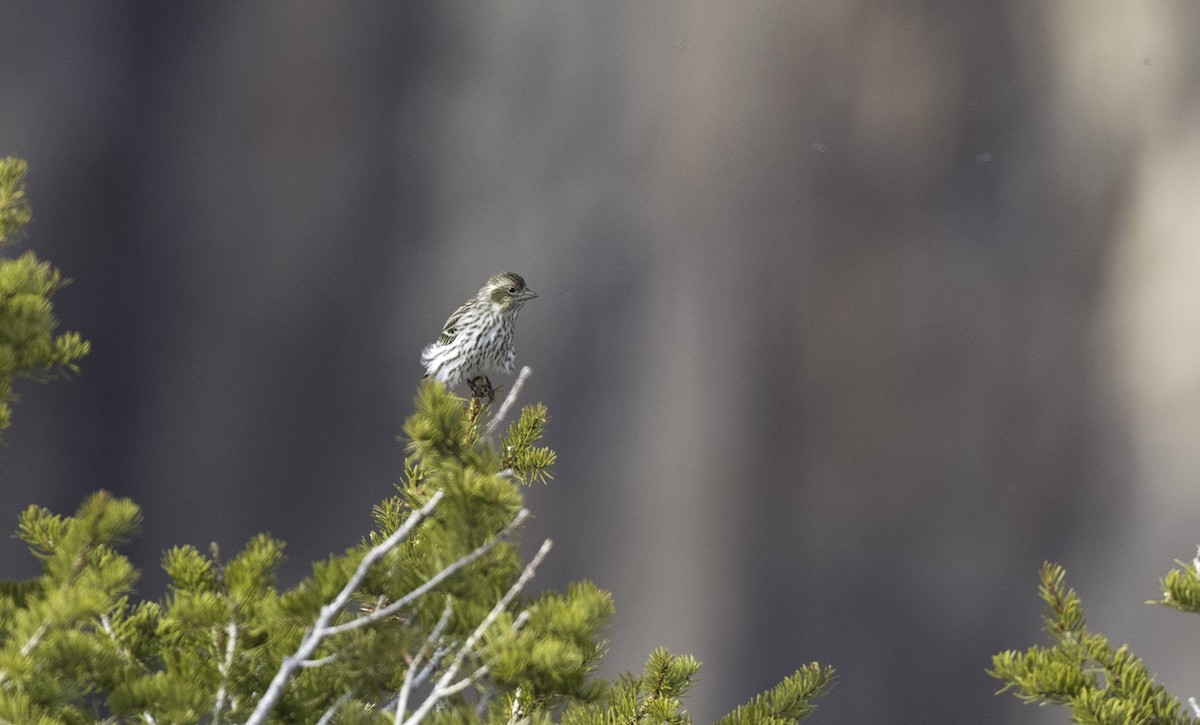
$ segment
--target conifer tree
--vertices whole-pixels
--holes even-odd
[[[285,591],[275,581],[285,544],[262,534],[233,556],[179,545],[162,555],[170,589],[161,601],[136,600],[133,589],[139,573],[118,548],[137,532],[142,514],[134,503],[101,491],[87,498],[70,517],[31,505],[21,516],[16,534],[42,563],[41,574],[29,580],[0,582],[0,723],[551,723],[687,723],[682,701],[700,665],[692,657],[655,650],[642,674],[608,683],[593,676],[604,647],[601,632],[613,613],[612,596],[585,580],[558,592],[530,593],[529,584],[552,545],[546,540],[532,559],[523,563],[514,540],[528,516],[521,487],[549,480],[555,453],[539,444],[549,416],[544,405],[527,405],[495,444],[493,440],[529,373],[525,368],[494,415],[476,399],[468,403],[431,380],[422,383],[403,433],[409,455],[395,493],[374,507],[374,528],[350,549],[314,564],[311,576]],[[54,270],[28,256],[0,263],[0,290],[25,289],[8,295],[0,309],[0,353],[12,351],[7,376],[69,370],[88,347],[75,335],[53,336],[48,297],[62,282]],[[721,723],[795,723],[813,711],[811,701],[829,690],[834,672],[813,663],[723,719]],[[24,164],[9,160],[0,201],[4,234],[15,232],[29,215],[19,189]]]

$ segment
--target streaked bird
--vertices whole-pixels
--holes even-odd
[[[514,370],[515,353],[513,347],[515,320],[524,303],[538,295],[528,288],[520,275],[510,272],[502,272],[489,278],[477,294],[456,310],[447,320],[437,341],[423,349],[421,361],[426,370],[425,377],[431,377],[450,386],[466,381],[475,397],[494,399],[494,391],[489,376],[499,371],[510,373]]]

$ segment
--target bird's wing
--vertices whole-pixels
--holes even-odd
[[[467,308],[466,303],[457,309],[448,319],[444,325],[440,336],[438,339],[438,344],[447,344],[453,341],[457,333],[459,323]]]

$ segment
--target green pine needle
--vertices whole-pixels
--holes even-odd
[[[1077,594],[1065,586],[1065,569],[1047,562],[1042,568],[1040,594],[1046,606],[1043,616],[1044,628],[1055,643],[1050,647],[1032,647],[1024,652],[1009,650],[994,655],[989,674],[1005,683],[1000,692],[1011,690],[1021,700],[1040,704],[1053,703],[1068,707],[1077,723],[1197,723],[1154,678],[1126,644],[1114,650],[1104,635],[1087,631],[1083,606]]]

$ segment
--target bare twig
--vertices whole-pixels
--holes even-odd
[[[467,657],[473,653],[479,641],[500,615],[535,575],[537,568],[553,546],[551,540],[547,539],[516,581],[458,649],[454,659],[438,681],[426,699],[410,718],[404,721],[405,725],[418,723],[442,699],[467,687],[488,671],[486,664],[480,666],[472,674],[457,682],[453,682]]]
[[[498,411],[489,422],[483,434],[482,438],[487,438],[496,430],[516,400],[526,380],[532,372],[530,366],[524,366],[520,371],[510,390]]]
[[[373,564],[406,539],[419,524],[430,515],[444,495],[444,491],[437,491],[423,507],[413,512],[405,522],[389,537],[366,553],[344,587],[332,601],[322,607],[312,627],[306,634],[294,654],[285,658],[267,690],[248,719],[245,725],[261,725],[282,695],[288,681],[298,667],[309,658],[325,638],[334,633],[330,623],[336,615],[344,609],[367,575]]]
[[[449,647],[439,647],[430,658],[428,663],[420,670],[414,678],[414,687],[419,687],[427,681],[450,649]]]
[[[522,610],[515,619],[512,626],[514,632],[519,632],[527,622],[530,616],[528,610]]]
[[[332,722],[332,718],[336,713],[351,697],[352,693],[348,691],[341,696],[328,708],[317,722],[317,725],[327,725]]]
[[[446,686],[442,691],[443,698],[457,693],[476,682],[489,671],[489,666],[485,664],[480,666],[468,676],[456,682]]]
[[[441,570],[421,585],[415,588],[399,599],[366,615],[326,628],[327,636],[357,629],[389,617],[442,583],[446,579],[487,553],[506,535],[523,523],[530,514],[527,509],[522,509],[505,528],[472,551]]]
[[[224,710],[227,698],[227,685],[235,654],[238,629],[235,621],[231,618],[225,627],[226,639],[225,656],[218,668],[221,679],[213,709],[213,725],[219,725],[222,711]]]
[[[523,713],[523,709],[520,704],[521,700],[521,688],[518,687],[514,693],[513,701],[511,706],[509,724],[514,725],[524,721]]]
[[[453,610],[450,598],[448,597],[442,614],[437,623],[409,665],[398,695],[394,719],[399,722],[407,708],[407,703],[415,682],[415,674],[426,656],[430,657],[429,665],[433,665],[441,658],[434,656],[435,647],[448,623]]]
[[[321,667],[330,663],[336,660],[336,654],[332,654],[321,658],[306,660],[300,663],[300,667],[307,669]]]
[[[48,622],[43,622],[29,639],[22,647],[20,651],[20,656],[27,657],[38,644],[48,628]]]

